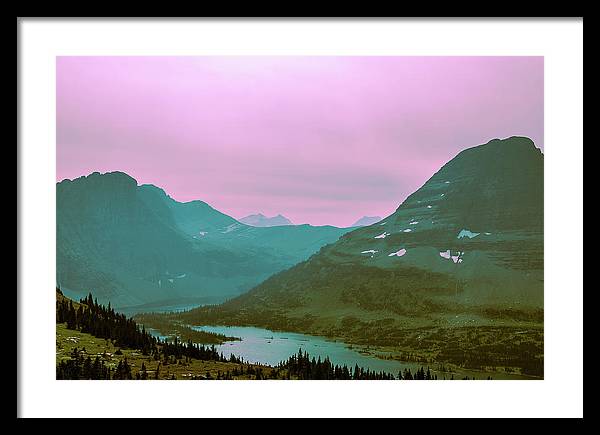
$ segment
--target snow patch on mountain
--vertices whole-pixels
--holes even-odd
[[[396,256],[401,257],[405,255],[407,251],[406,249],[402,248],[395,252],[390,253],[388,256]]]
[[[385,232],[379,235],[374,237],[376,239],[382,239],[388,236],[389,235],[391,234],[389,233]]]
[[[447,251],[443,251],[439,252],[439,255],[443,258],[452,260],[455,264],[458,263],[462,263],[464,254],[464,250],[463,252],[458,252],[454,255],[452,255],[450,250],[445,250]]]
[[[241,227],[241,225],[237,223],[235,223],[226,227],[224,231],[222,231],[223,234],[231,232]]]
[[[457,237],[459,239],[466,237],[470,238],[471,239],[481,234],[482,233],[474,232],[473,232],[467,229],[462,229],[459,233]]]

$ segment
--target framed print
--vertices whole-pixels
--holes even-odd
[[[572,417],[581,413],[582,369],[582,205],[582,20],[555,22],[449,20],[290,21],[283,28],[277,20],[23,21],[20,62],[20,158],[27,166],[20,172],[23,255],[18,293],[20,316],[20,388],[25,391],[42,382],[47,387],[39,397],[22,396],[22,408],[33,414],[93,414],[103,407],[61,409],[57,403],[40,410],[42,397],[102,391],[93,401],[110,399],[112,414],[149,417],[153,394],[183,398],[160,406],[173,416],[261,415],[296,416],[297,404],[310,397],[310,414],[346,417],[350,400],[361,400],[361,414],[411,416],[422,399],[440,416],[542,416],[555,408],[543,401],[568,388],[575,400],[561,411]],[[213,399],[238,396],[249,407],[242,409]],[[117,405],[129,394],[148,398],[126,408]],[[260,401],[275,394],[286,399],[261,410]],[[555,210],[565,191],[571,192],[569,210]],[[559,374],[566,370],[576,374],[567,386]],[[554,27],[561,30],[562,45],[556,47]],[[319,406],[325,397],[336,398],[334,406]]]

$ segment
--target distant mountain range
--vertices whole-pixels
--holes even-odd
[[[539,322],[543,306],[543,155],[529,138],[511,137],[464,150],[446,164],[400,205],[394,213],[381,220],[343,235],[337,242],[324,247],[309,259],[271,277],[247,293],[209,310],[198,308],[184,315],[187,321],[205,321],[252,325],[337,336],[369,337],[370,342],[400,343],[403,332],[396,336],[392,332],[415,326],[438,327],[484,325],[500,325],[504,322]]]
[[[102,174],[96,172],[73,180],[64,180],[56,184],[57,200],[57,283],[69,297],[83,296],[91,290],[102,303],[110,300],[114,308],[145,304],[174,303],[178,300],[187,301],[191,298],[221,300],[243,293],[273,274],[304,260],[328,243],[332,243],[349,230],[328,226],[292,225],[261,228],[246,225],[200,201],[180,202],[174,200],[158,187],[151,185],[138,185],[135,179],[120,171]]]
[[[378,216],[364,216],[358,220],[353,224],[352,223],[351,227],[357,227],[368,226],[378,222],[382,220],[382,218]]]
[[[287,218],[279,214],[276,216],[271,217],[267,217],[260,213],[254,214],[239,219],[239,222],[252,226],[257,227],[268,227],[290,225],[294,224]]]

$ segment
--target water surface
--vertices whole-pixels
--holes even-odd
[[[192,326],[193,329],[222,334],[241,338],[241,341],[227,342],[216,347],[227,357],[231,354],[244,357],[245,361],[275,365],[292,355],[298,353],[300,348],[316,358],[320,357],[323,361],[327,356],[334,364],[352,367],[357,364],[362,367],[377,371],[385,371],[390,373],[397,374],[398,370],[405,367],[413,367],[396,361],[379,359],[363,355],[357,351],[348,347],[345,343],[330,341],[322,337],[288,332],[278,332],[256,327],[202,326]]]

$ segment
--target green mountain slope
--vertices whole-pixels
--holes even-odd
[[[193,297],[229,297],[242,293],[271,275],[305,259],[326,243],[331,243],[348,230],[331,227],[289,226],[282,232],[279,227],[257,228],[249,227],[199,201],[180,203],[169,197],[162,189],[149,185],[138,186],[134,179],[120,171],[104,174],[95,173],[73,180],[65,180],[57,184],[57,281],[63,290],[83,294],[93,290],[101,302],[110,300],[116,307],[182,299]]]
[[[540,324],[543,310],[543,155],[528,138],[511,137],[464,150],[432,176],[423,186],[405,200],[393,214],[374,224],[347,233],[335,243],[324,247],[308,260],[273,276],[250,291],[219,306],[193,310],[180,316],[191,322],[210,322],[257,325],[322,334],[356,337],[368,334],[391,337],[391,332],[405,328],[486,325]]]

